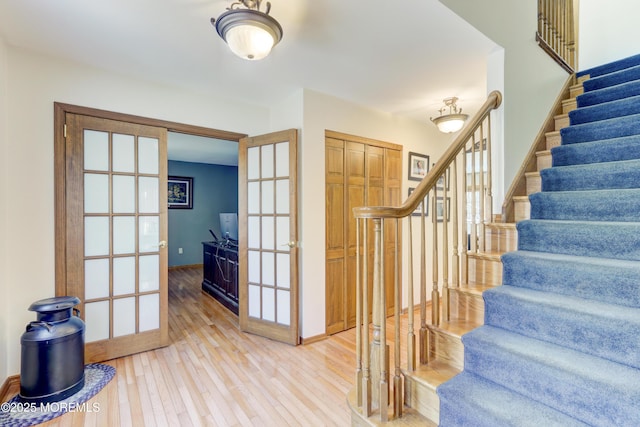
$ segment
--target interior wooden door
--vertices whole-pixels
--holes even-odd
[[[357,242],[356,223],[352,208],[363,206],[399,205],[401,198],[402,147],[398,145],[329,131],[325,131],[326,232],[326,334],[333,334],[355,326],[356,288],[356,249]],[[389,221],[385,226],[385,261],[392,266],[397,249],[395,240],[396,228]],[[394,295],[393,269],[385,269],[385,276],[388,314],[393,313]],[[373,244],[368,251],[369,265],[373,265]],[[368,279],[369,294],[372,295],[373,279],[372,274]],[[372,224],[370,224],[369,236],[373,236]],[[369,312],[372,307],[372,300],[369,300]],[[360,243],[364,242],[361,234]]]
[[[242,330],[294,345],[299,343],[298,279],[297,168],[297,130],[288,130],[269,134],[241,139],[239,146],[239,312],[240,326]]]
[[[75,114],[65,113],[64,185],[63,200],[57,200],[57,212],[65,221],[57,226],[65,229],[58,235],[64,235],[64,255],[62,285],[63,293],[79,297],[82,301],[79,307],[86,325],[85,338],[85,358],[87,362],[101,361],[156,348],[168,344],[167,294],[167,164],[166,129]]]

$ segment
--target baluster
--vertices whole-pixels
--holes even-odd
[[[379,373],[379,380],[378,401],[380,412],[380,420],[384,422],[388,421],[389,386],[388,377],[388,363],[386,333],[386,300],[385,277],[384,248],[384,219],[375,219],[375,239],[376,241],[374,253],[374,295],[377,295],[377,305],[374,297],[374,344],[377,340],[379,357],[378,361]]]
[[[412,215],[409,215],[408,220],[408,235],[409,233],[408,260],[408,317],[407,348],[407,369],[411,371],[415,370],[415,362],[416,358],[415,349],[414,318],[414,298],[413,269],[413,244],[412,221],[413,223]]]
[[[469,214],[468,210],[469,202],[468,175],[468,168],[466,144],[462,151],[463,156],[462,159],[462,193],[463,197],[462,210],[463,235],[462,264],[462,283],[468,284],[468,256],[470,237],[470,229]]]
[[[451,184],[447,181],[447,177],[451,170],[448,167],[444,174],[443,197],[443,210],[442,233],[442,255],[443,253],[442,262],[442,272],[443,282],[442,286],[443,306],[443,316],[446,321],[450,321],[449,299],[448,268],[448,258],[449,254],[448,241],[448,231],[449,217],[448,219],[450,205],[448,205],[447,200],[448,193],[446,185]]]
[[[478,169],[480,181],[480,221],[479,225],[480,229],[479,235],[480,237],[480,247],[482,252],[486,251],[486,246],[485,225],[486,221],[485,210],[486,197],[485,188],[485,178],[484,155],[485,146],[483,129],[484,123],[481,123],[479,130],[479,169]]]
[[[459,241],[458,202],[457,171],[457,157],[453,160],[451,176],[452,181],[451,186],[452,190],[452,194],[451,198],[452,202],[452,230],[453,234],[452,238],[453,242],[452,269],[452,283],[453,287],[458,288],[460,283],[460,274],[459,270],[460,266],[459,261]],[[464,149],[463,154],[464,156]]]
[[[420,261],[421,259],[420,282],[420,312],[421,324],[419,341],[420,349],[420,363],[424,364],[428,363],[428,340],[426,320],[426,247],[425,212],[425,206],[428,201],[428,194],[427,196],[427,201],[423,201],[421,208],[421,231],[420,235],[421,243]]]
[[[478,195],[477,180],[476,155],[475,132],[471,139],[471,175],[472,183],[471,187],[472,195],[472,201],[471,208],[472,214],[471,221],[472,227],[471,234],[471,252],[478,253],[478,232],[477,227],[478,203],[479,193]]]
[[[364,327],[363,340],[363,363],[362,406],[363,414],[368,418],[371,414],[372,405],[371,386],[370,358],[369,329],[369,304],[368,279],[369,275],[368,264],[368,227],[367,220],[364,218],[363,237],[364,242],[363,247],[363,258],[364,270],[362,290],[363,299],[362,303],[363,323]]]
[[[438,286],[438,236],[437,223],[438,225],[437,216],[437,186],[434,187],[433,208],[432,222],[433,226],[432,253],[432,277],[433,281],[432,290],[432,325],[437,326],[440,324],[440,302]],[[444,207],[443,212],[444,214]]]
[[[492,148],[491,143],[492,139],[491,128],[491,120],[490,116],[487,116],[487,132],[486,141],[487,169],[487,182],[486,186],[487,196],[487,205],[489,221],[492,222],[493,220],[493,206],[492,183]]]
[[[399,279],[399,270],[398,250],[399,241],[398,237],[400,232],[399,221],[396,217],[395,222],[396,227],[395,234],[394,269],[394,293],[395,301],[394,306],[395,328],[394,345],[395,343],[394,356],[395,373],[394,380],[394,397],[393,401],[395,418],[402,417],[403,401],[403,388],[400,364],[401,353],[400,338],[401,340],[400,321],[400,311],[402,302],[401,295],[401,285]]]
[[[361,250],[360,243],[360,218],[356,218],[356,331],[356,376],[356,398],[357,406],[361,407],[363,403],[362,400],[363,395],[361,386],[362,382],[362,327],[361,296],[362,288],[361,284],[360,263]]]

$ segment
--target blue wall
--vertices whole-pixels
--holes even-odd
[[[193,209],[168,209],[168,248],[169,252],[168,263],[169,267],[185,265],[202,264],[202,242],[213,240],[208,230],[211,229],[220,237],[219,212],[238,212],[238,168],[234,166],[227,166],[174,161],[168,161],[168,175],[189,177],[193,177]],[[183,248],[183,254],[178,253],[179,248]]]

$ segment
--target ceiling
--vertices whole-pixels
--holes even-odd
[[[229,98],[267,107],[303,88],[325,93],[370,108],[426,122],[438,112],[444,98],[458,96],[458,105],[467,113],[473,113],[486,99],[486,58],[496,45],[436,0],[406,0],[402,2],[387,0],[272,0],[271,15],[281,23],[284,31],[283,39],[265,60],[252,62],[235,57],[216,33],[210,22],[210,17],[218,17],[232,2],[224,0],[119,0],[97,1],[75,0],[1,0],[0,5],[0,34],[8,44],[104,69],[136,78],[141,78],[223,98]]]

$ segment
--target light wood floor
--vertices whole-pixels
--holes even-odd
[[[101,411],[90,413],[68,413],[42,425],[47,426],[280,426],[349,426],[350,417],[346,402],[347,392],[352,388],[355,362],[355,337],[353,331],[344,332],[315,343],[294,347],[240,332],[237,318],[201,290],[201,268],[186,268],[169,271],[169,322],[171,343],[168,347],[106,362],[116,368],[116,377],[88,403],[98,403]]]

